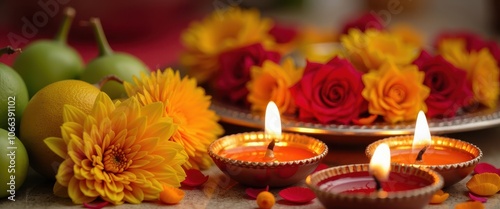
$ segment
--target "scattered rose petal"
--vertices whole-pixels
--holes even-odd
[[[187,176],[186,177],[186,178],[181,184],[186,186],[195,187],[199,186],[203,184],[208,180],[209,176],[207,175],[205,175],[200,171],[196,169],[190,169],[185,171]]]
[[[470,202],[466,202],[460,203],[455,205],[455,209],[483,209],[485,208],[483,203],[476,201],[468,201]]]
[[[484,203],[488,202],[487,201],[487,198],[485,197],[480,197],[476,196],[471,193],[469,193],[469,195],[470,199],[474,201],[478,201]]]
[[[442,203],[449,197],[449,193],[446,193],[442,190],[438,190],[432,197],[430,201],[431,204],[438,204]]]
[[[163,185],[163,190],[160,194],[159,199],[160,201],[166,204],[176,204],[180,202],[184,197],[185,196],[185,192],[182,190],[175,187],[173,187],[169,185]]]
[[[466,183],[466,187],[470,190],[469,191],[477,195],[484,196],[491,196],[495,194],[500,191],[500,176],[495,173],[483,173],[481,174],[476,174]]]
[[[476,174],[487,173],[496,173],[500,175],[499,170],[494,166],[488,163],[478,163],[474,169],[474,171]]]
[[[256,199],[259,193],[263,191],[267,191],[269,190],[269,186],[266,186],[266,188],[247,188],[245,191],[248,196],[254,199]]]
[[[284,189],[279,192],[279,195],[284,199],[291,202],[296,203],[302,204],[307,203],[313,200],[316,196],[313,191],[308,188],[302,187],[291,187]]]
[[[320,171],[329,167],[329,166],[323,163],[320,163],[317,168],[312,172],[314,173]]]
[[[93,209],[100,209],[108,205],[109,203],[106,201],[103,202],[94,204],[84,203],[83,202],[83,206],[86,208]]]

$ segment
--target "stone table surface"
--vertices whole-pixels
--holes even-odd
[[[137,205],[125,204],[115,207],[119,208],[225,208],[257,208],[256,201],[247,197],[245,193],[245,187],[225,176],[217,167],[213,166],[211,169],[202,172],[210,176],[208,181],[199,188],[184,188],[186,194],[184,199],[178,205],[164,205],[157,202],[148,202]],[[52,188],[53,182],[47,181],[35,172],[31,171],[27,180],[21,189],[16,193],[15,202],[10,201],[5,198],[0,201],[0,208],[82,208],[82,205],[73,205],[71,200],[57,197],[52,194]],[[487,162],[500,168],[500,126],[490,128],[468,132],[448,134],[446,136],[470,142],[478,146],[483,152],[484,156],[480,162]],[[338,144],[334,145],[329,145],[330,152],[324,162],[330,166],[352,163],[362,163],[367,162],[367,158],[363,155],[364,146],[343,146]],[[453,209],[457,203],[468,201],[469,199],[465,184],[471,176],[462,181],[444,190],[451,195],[443,204],[437,205],[428,205],[424,209]],[[325,207],[316,199],[307,204],[301,205],[297,205],[291,204],[279,197],[278,193],[281,189],[272,189],[270,190],[275,196],[277,202],[273,208],[315,208],[320,209]],[[500,193],[488,198],[485,208],[489,209],[500,208]],[[296,186],[305,186],[304,182],[300,182]]]

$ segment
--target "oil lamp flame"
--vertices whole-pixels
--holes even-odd
[[[426,150],[431,144],[432,143],[431,138],[429,127],[427,122],[426,117],[423,111],[419,111],[416,122],[415,131],[412,146],[413,153],[417,150],[419,151],[417,155],[417,157],[416,161],[420,161],[422,160],[422,156]]]
[[[280,113],[276,104],[272,101],[270,101],[267,106],[265,114],[265,134],[267,138],[278,139],[280,139],[282,134],[282,129],[281,124]]]
[[[391,167],[391,158],[390,149],[388,145],[384,143],[382,143],[376,148],[370,161],[369,168],[369,173],[374,177],[377,184],[380,184],[380,181],[387,181],[388,179]],[[376,188],[379,189],[381,188]]]
[[[268,160],[272,160],[271,161],[275,159],[274,152],[274,148],[275,142],[277,139],[281,139],[282,132],[281,125],[280,113],[278,108],[276,104],[272,101],[270,101],[267,106],[266,108],[265,119],[265,137],[268,139],[272,139],[270,143],[269,143],[265,154],[264,159]]]

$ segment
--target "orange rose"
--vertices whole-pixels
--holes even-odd
[[[392,123],[411,120],[415,120],[420,110],[427,111],[427,107],[424,100],[429,96],[430,89],[423,84],[424,78],[424,73],[419,71],[417,66],[413,65],[407,65],[402,67],[398,66],[392,62],[386,62],[377,70],[364,74],[362,78],[365,88],[362,92],[362,95],[369,103],[368,109],[369,113],[383,116],[385,121]]]
[[[385,62],[390,61],[400,65],[410,64],[418,55],[418,48],[411,44],[405,42],[401,36],[384,31],[378,31],[373,29],[369,29],[363,32],[357,29],[351,29],[348,34],[341,37],[341,44],[345,47],[348,57],[358,70],[365,72],[367,72],[373,69],[377,69]]]
[[[198,21],[193,21],[190,25],[181,35],[181,42],[184,46],[185,50],[181,55],[180,60],[180,64],[186,68],[188,74],[197,79],[199,83],[204,83],[215,77],[220,67],[218,60],[221,53],[234,49],[257,43],[261,43],[266,49],[274,49],[273,37],[268,32],[274,24],[270,18],[262,18],[258,10],[250,9],[241,9],[237,7],[232,7],[226,10],[216,10],[202,20]]]
[[[249,91],[247,98],[251,105],[251,110],[257,112],[264,112],[269,102],[270,101],[274,101],[278,107],[280,113],[293,114],[296,112],[296,107],[292,96],[289,89],[292,86],[301,79],[304,69],[296,66],[292,58],[287,58],[280,64],[278,64],[269,60],[264,61],[262,67],[254,66],[251,69],[251,80],[246,84]]]

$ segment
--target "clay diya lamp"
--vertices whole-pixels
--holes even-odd
[[[252,187],[282,187],[291,185],[303,180],[316,169],[320,162],[326,155],[328,151],[327,145],[319,140],[308,136],[290,133],[281,133],[281,123],[278,108],[271,102],[266,111],[264,132],[252,132],[242,133],[225,136],[216,140],[209,145],[208,152],[211,157],[220,170],[228,176],[242,184]]]
[[[441,176],[433,170],[411,166],[390,163],[390,155],[388,146],[385,145],[385,160],[377,166],[374,162],[380,161],[380,154],[375,154],[369,164],[359,164],[339,166],[326,169],[313,173],[306,178],[306,185],[313,190],[319,200],[325,208],[340,209],[363,209],[367,208],[374,209],[418,209],[423,208],[428,204],[434,193],[441,189],[444,183]]]
[[[391,161],[394,163],[432,169],[438,172],[444,179],[444,187],[450,186],[460,181],[469,175],[482,157],[482,151],[476,146],[470,143],[456,139],[438,136],[431,136],[427,122],[424,113],[420,112],[417,118],[414,136],[399,136],[386,138],[372,143],[366,149],[366,155],[370,158],[377,146],[383,143],[388,144],[391,150]]]

